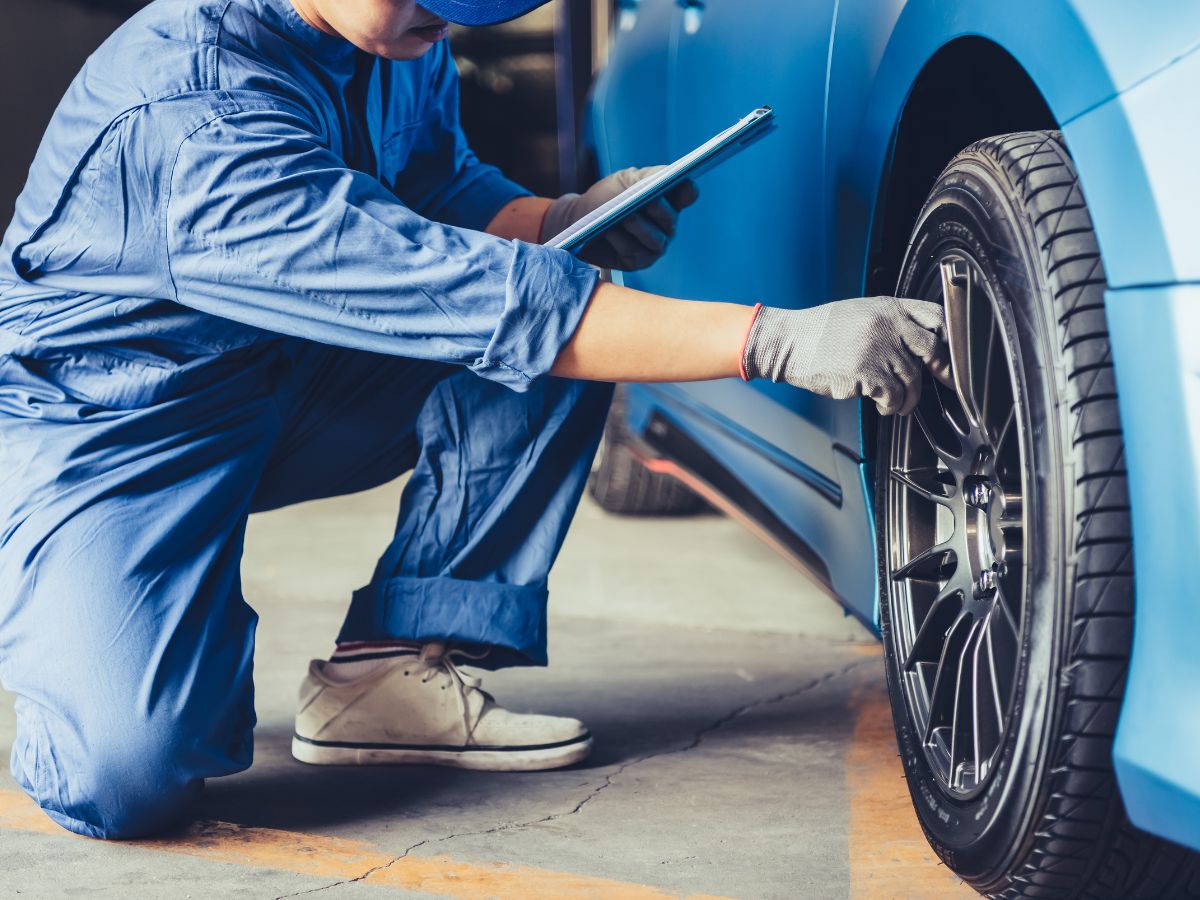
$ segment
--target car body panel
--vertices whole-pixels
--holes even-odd
[[[683,12],[672,2],[676,15],[670,23],[662,21],[660,0],[639,4],[637,25],[627,34],[645,42],[649,34],[670,50],[670,71],[665,94],[622,109],[637,109],[638,122],[621,133],[655,132],[655,136],[630,156],[614,143],[598,147],[601,166],[608,170],[629,165],[648,165],[681,155],[765,101],[756,84],[780,82],[813,86],[789,100],[789,113],[778,123],[780,132],[705,176],[702,188],[705,201],[688,211],[670,256],[647,273],[626,276],[625,284],[671,296],[732,301],[750,305],[766,297],[788,297],[784,305],[813,305],[825,296],[821,287],[804,295],[800,289],[824,277],[817,239],[821,217],[811,213],[818,206],[821,160],[819,134],[824,115],[823,72],[834,0],[819,0],[824,19],[818,27],[775,30],[768,47],[748,43],[732,49],[733,55],[722,68],[704,64],[716,40],[735,27],[767,28],[777,16],[767,5],[710,4],[698,33],[685,34]],[[853,419],[829,400],[766,382],[733,391],[707,383],[682,387],[716,411],[753,418],[756,430],[827,476],[834,470],[830,429],[839,424],[848,442],[858,440]],[[769,195],[795,198],[787,207],[761,207],[736,220],[725,211],[746,208],[747,199]],[[783,64],[771,63],[799,40],[809,52],[789,55]],[[786,255],[763,256],[765,242],[790,247]],[[652,155],[664,135],[667,140],[667,157]],[[700,259],[720,263],[695,267],[688,261]],[[729,78],[727,64],[744,77]],[[610,89],[606,83],[596,96],[607,97]],[[620,54],[622,35],[613,50]]]
[[[669,46],[656,38],[670,29],[678,10],[673,0],[645,0],[639,4],[636,27],[616,35],[611,51],[610,62],[602,74],[603,89],[594,91],[589,128],[596,130],[592,138],[600,165],[608,171],[630,165],[649,165],[645,160],[665,160],[670,152],[666,139],[666,121],[655,122],[653,118],[665,107],[666,87],[669,76]],[[609,129],[605,127],[609,107],[618,110],[641,109],[645,117],[636,130],[624,128]],[[621,164],[605,166],[609,160],[622,160]]]
[[[1170,140],[1151,121],[1129,122],[1120,102],[1090,120],[1108,119],[1100,129],[1076,120],[1110,103],[1120,91],[1135,90],[1139,107],[1156,102],[1142,99],[1163,91],[1167,69],[1200,64],[1200,4],[1179,0],[1149,4],[1162,12],[1152,16],[1144,5],[1115,2],[1084,4],[1030,0],[1000,4],[983,0],[950,4],[934,0],[841,0],[831,56],[829,88],[831,114],[827,126],[826,209],[832,212],[854,200],[872,207],[887,165],[891,139],[911,88],[925,63],[950,42],[968,35],[985,38],[1008,52],[1034,82],[1066,136],[1081,174],[1113,287],[1191,280],[1200,275],[1200,257],[1172,253],[1159,215],[1162,198],[1172,196],[1178,205],[1198,194],[1174,193],[1165,185],[1153,191],[1142,153],[1155,147],[1163,169],[1175,170],[1161,179],[1172,183],[1189,154],[1172,152],[1182,136]],[[830,280],[834,295],[850,294],[864,284],[867,230],[837,229],[838,240],[852,243],[829,258],[857,260],[857,266],[842,265]],[[1197,229],[1193,217],[1171,222],[1177,244],[1194,247]],[[1173,91],[1161,106],[1174,110],[1196,106],[1190,92]],[[1172,126],[1193,132],[1200,127],[1200,116],[1189,116],[1186,126],[1176,113],[1167,119]],[[1179,81],[1196,85],[1195,75],[1180,72]],[[1188,183],[1197,184],[1194,169]]]
[[[936,55],[964,40],[984,40],[1006,53],[1030,81],[1066,135],[1096,229],[1111,289],[1106,297],[1129,464],[1135,542],[1137,603],[1134,652],[1114,757],[1124,798],[1136,825],[1200,849],[1200,779],[1184,762],[1200,738],[1200,707],[1185,696],[1200,663],[1187,644],[1200,630],[1200,590],[1189,584],[1188,562],[1200,556],[1199,481],[1200,401],[1197,315],[1200,247],[1200,171],[1190,151],[1200,137],[1200,4],[1187,0],[1135,4],[1117,0],[835,0],[801,4],[796,13],[781,13],[777,5],[710,0],[699,20],[668,0],[643,0],[633,29],[618,37],[611,67],[598,80],[593,126],[598,160],[604,171],[671,160],[759,103],[777,108],[780,131],[701,181],[702,201],[682,218],[678,239],[663,262],[626,280],[632,286],[673,296],[800,307],[866,291],[888,181],[897,132],[915,84]],[[697,385],[637,386],[631,390],[630,417],[635,430],[662,415],[676,420],[818,554],[839,601],[865,620],[877,624],[871,457],[860,404],[831,402],[782,385],[729,381]],[[652,47],[653,64],[666,72],[663,87],[630,88],[634,57]]]
[[[1133,652],[1114,749],[1114,764],[1129,817],[1138,827],[1200,850],[1200,772],[1192,763],[1200,743],[1200,709],[1192,686],[1200,683],[1200,656],[1193,645],[1200,630],[1200,591],[1189,568],[1200,556],[1200,313],[1200,262],[1194,248],[1200,245],[1196,206],[1200,198],[1200,173],[1189,150],[1200,138],[1200,117],[1178,115],[1181,109],[1195,108],[1200,82],[1200,56],[1193,52],[1070,122],[1063,131],[1074,152],[1102,249],[1110,286],[1105,301],[1119,396],[1133,525],[1136,598]]]
[[[1200,683],[1200,588],[1191,577],[1190,564],[1200,558],[1200,364],[1200,284],[1110,291],[1106,303],[1114,352],[1123,431],[1140,439],[1126,441],[1126,464],[1133,517],[1137,603],[1133,656],[1114,752],[1117,774],[1131,819],[1141,827],[1193,847],[1200,847],[1200,769],[1194,764],[1200,743],[1200,708],[1195,689]]]
[[[1192,150],[1200,139],[1200,50],[1178,58],[1154,75],[1069,122],[1064,131],[1077,156],[1080,173],[1101,244],[1110,286],[1116,288],[1200,281],[1200,215],[1200,174]]]
[[[735,473],[746,488],[794,531],[805,536],[805,543],[822,560],[837,559],[843,548],[853,548],[861,563],[856,566],[804,566],[837,597],[871,596],[875,577],[874,563],[862,564],[863,556],[873,556],[874,534],[862,484],[861,462],[846,453],[834,454],[834,480],[796,472],[795,464],[768,446],[764,449],[743,426],[724,420],[677,385],[662,385],[652,390],[642,387],[627,394],[627,421],[636,434],[650,435],[651,445],[662,447],[653,438],[655,422],[664,420],[679,426],[702,445],[709,457],[726,470]],[[846,603],[847,610],[873,628],[873,608],[857,609]],[[829,507],[841,510],[845,514],[831,517],[824,510]]]

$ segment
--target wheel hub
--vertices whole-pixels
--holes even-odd
[[[998,589],[999,579],[1007,574],[1009,559],[1019,557],[1020,549],[1015,543],[1011,525],[1015,520],[1018,503],[1016,496],[1010,496],[991,463],[993,458],[989,447],[981,447],[978,452],[978,461],[974,467],[974,474],[963,479],[961,484],[968,565],[975,576],[973,594],[975,600],[980,601],[992,598]]]

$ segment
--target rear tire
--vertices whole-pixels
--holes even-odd
[[[700,512],[707,508],[705,501],[675,478],[648,470],[630,448],[631,437],[625,423],[626,400],[623,388],[618,386],[604,431],[604,436],[593,467],[588,486],[593,499],[607,512],[624,515],[687,515]]]
[[[881,617],[889,691],[904,771],[922,829],[940,858],[977,891],[994,898],[1200,898],[1195,853],[1135,829],[1125,814],[1112,768],[1112,749],[1131,648],[1134,592],[1132,537],[1116,387],[1103,302],[1106,279],[1096,239],[1070,155],[1058,132],[1027,132],[986,139],[961,152],[939,177],[916,224],[903,267],[898,294],[941,298],[940,263],[953,258],[979,294],[963,302],[973,387],[957,394],[927,383],[920,408],[927,421],[941,414],[940,428],[885,417],[880,423],[877,495]],[[1016,431],[988,448],[997,414],[979,390],[1012,417]],[[963,410],[969,402],[984,423],[968,437]],[[912,568],[922,534],[930,552]],[[1001,639],[1007,613],[1013,638]],[[992,362],[996,351],[1004,353],[1006,367]]]

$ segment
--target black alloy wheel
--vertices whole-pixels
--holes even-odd
[[[881,615],[888,687],[903,768],[920,824],[940,859],[979,892],[993,898],[1200,898],[1196,854],[1135,829],[1125,814],[1112,768],[1112,749],[1131,647],[1134,601],[1132,535],[1117,392],[1104,309],[1105,272],[1071,155],[1057,132],[1026,132],[985,139],[960,152],[938,178],[913,230],[897,292],[944,303],[954,378],[952,388],[927,380],[914,415],[880,419],[876,481],[876,517]]]
[[[1004,313],[980,266],[965,248],[948,249],[937,268],[928,268],[915,295],[946,303],[956,382],[951,390],[930,379],[917,411],[896,425],[888,466],[889,533],[895,536],[891,569],[893,633],[902,662],[900,675],[928,763],[943,790],[966,799],[979,794],[992,771],[1010,720],[1012,692],[1019,663],[1020,631],[1025,597],[1023,497],[1028,487],[1024,464],[1025,427],[1014,396],[1011,360],[1016,356],[1000,324]]]

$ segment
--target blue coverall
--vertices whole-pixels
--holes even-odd
[[[490,666],[545,663],[546,578],[582,491],[612,388],[545,376],[584,312],[598,274],[566,253],[481,233],[503,205],[526,192],[474,158],[458,125],[456,69],[444,43],[414,62],[380,61],[303,23],[287,0],[158,0],[120,29],[86,64],[49,127],[0,250],[0,681],[18,696],[13,775],[56,822],[77,833],[114,838],[150,833],[181,816],[206,777],[234,773],[251,763],[254,613],[240,593],[239,568],[248,513],[379,485],[412,468],[394,538],[370,582],[352,600],[340,640],[445,638],[491,649]]]

